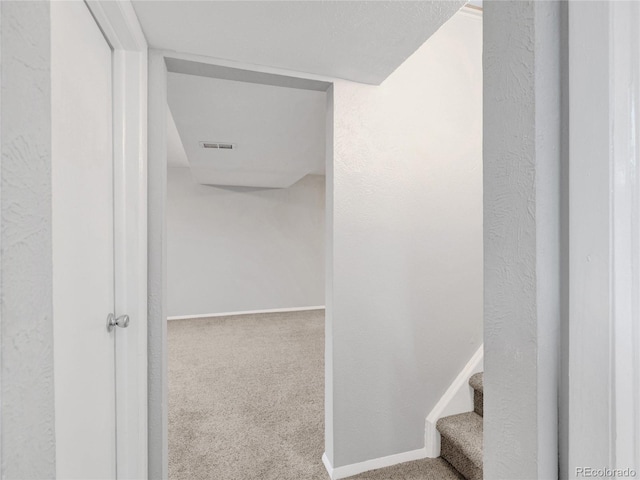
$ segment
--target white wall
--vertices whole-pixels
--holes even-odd
[[[484,1],[485,36],[484,107],[484,199],[485,311],[484,442],[484,476],[493,479],[555,479],[558,474],[558,396],[560,309],[560,270],[561,106],[561,64],[562,2],[512,2]],[[589,403],[597,396],[589,393]]]
[[[168,478],[168,419],[167,336],[166,308],[167,302],[167,240],[166,217],[167,187],[167,122],[154,119],[165,119],[169,113],[167,102],[167,71],[164,56],[157,50],[149,49],[148,58],[148,124],[147,133],[148,147],[147,152],[148,206],[148,247],[147,251],[148,263],[147,285],[148,305],[148,385],[149,398],[148,413],[148,478]]]
[[[334,270],[327,329],[328,359],[327,383],[332,385],[332,395],[327,397],[327,456],[334,468],[424,447],[425,417],[482,342],[482,17],[459,12],[378,87],[340,81],[333,88],[334,154],[333,171],[327,169],[333,221],[332,254],[328,268]]]
[[[325,180],[323,176],[309,175],[287,189],[225,188],[199,185],[193,181],[189,168],[169,168],[167,184],[167,233],[168,317],[175,316],[324,305],[324,248]]]
[[[53,356],[51,165],[51,41],[50,6],[48,2],[0,2],[0,40],[2,67],[0,71],[1,143],[0,168],[1,185],[0,192],[0,315],[1,323],[0,340],[1,416],[0,478],[55,478],[55,430]]]

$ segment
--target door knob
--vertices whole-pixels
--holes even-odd
[[[124,328],[128,327],[130,319],[128,315],[122,315],[116,318],[114,314],[110,313],[107,319],[107,330],[110,331],[116,326],[121,327],[119,328]]]

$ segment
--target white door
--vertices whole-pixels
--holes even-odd
[[[107,315],[114,311],[114,229],[112,63],[112,51],[85,3],[80,1],[51,1],[52,77],[52,186],[54,353],[56,463],[57,479],[116,479],[116,429],[114,339],[115,332],[107,330]]]

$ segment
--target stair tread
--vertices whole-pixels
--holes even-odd
[[[469,380],[469,384],[473,389],[483,393],[483,372],[481,372],[474,374]]]
[[[466,412],[459,414],[450,416],[439,419],[436,426],[441,435],[445,437],[461,451],[477,468],[482,469],[483,461],[483,418],[474,412]]]
[[[353,476],[348,477],[349,480],[406,480],[410,479],[433,480],[465,480],[465,478],[450,464],[443,458],[427,458],[419,460],[412,461],[378,469],[366,472]]]

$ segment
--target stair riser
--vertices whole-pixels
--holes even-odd
[[[446,460],[459,472],[468,480],[483,480],[483,471],[475,465],[451,442],[444,436],[442,436],[441,443],[441,456]]]
[[[483,392],[482,392],[475,390],[474,393],[474,410],[478,415],[483,416]]]

